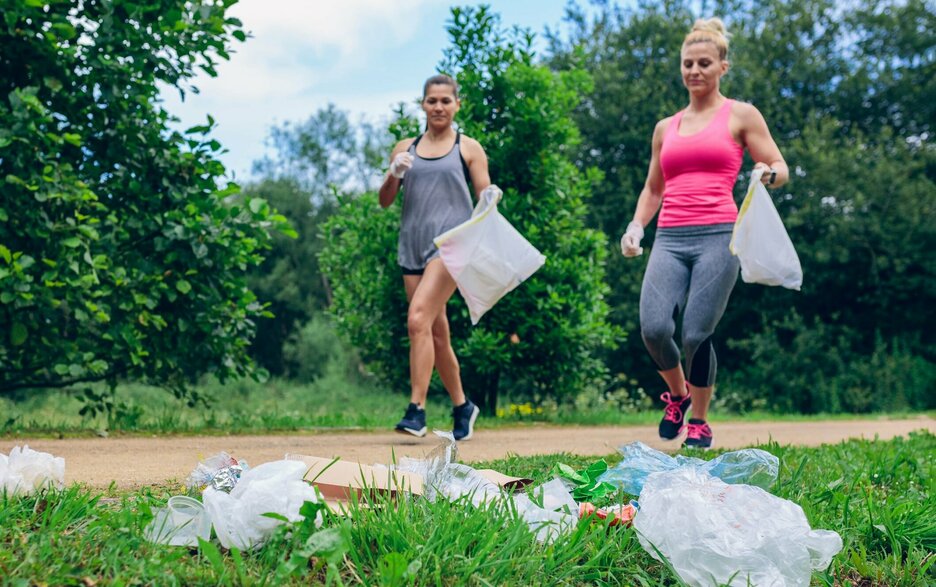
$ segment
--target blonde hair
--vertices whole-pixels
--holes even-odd
[[[697,19],[691,30],[685,38],[682,46],[684,48],[688,45],[697,43],[710,42],[716,46],[721,60],[725,60],[727,57],[729,44],[728,39],[729,35],[723,22],[720,18],[715,17],[707,19]]]

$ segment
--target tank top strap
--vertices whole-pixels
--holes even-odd
[[[716,120],[712,122],[714,122],[727,124],[730,118],[731,110],[734,100],[729,98],[725,102],[716,115]]]
[[[664,142],[670,137],[675,135],[678,136],[678,129],[685,110],[681,110],[673,115],[664,135]]]

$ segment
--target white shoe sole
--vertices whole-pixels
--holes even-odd
[[[475,405],[472,414],[469,419],[469,430],[468,434],[464,437],[457,441],[466,441],[471,439],[473,435],[473,431],[475,422],[480,413],[480,409]]]
[[[405,434],[409,434],[420,438],[425,436],[427,432],[427,427],[423,427],[422,429],[416,430],[404,428],[395,428],[396,432]]]

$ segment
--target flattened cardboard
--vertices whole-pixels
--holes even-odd
[[[304,455],[290,455],[290,459],[303,461],[309,468],[305,476],[320,492],[327,502],[348,501],[352,494],[360,495],[363,490],[382,492],[389,492],[392,496],[401,490],[416,495],[423,495],[423,480],[418,474],[370,466],[359,463]]]
[[[527,478],[512,477],[504,474],[492,469],[478,469],[477,472],[490,481],[503,488],[512,492],[523,491],[528,484],[532,483],[532,480]]]

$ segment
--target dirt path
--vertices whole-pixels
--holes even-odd
[[[7,454],[14,446],[28,444],[30,448],[62,457],[66,460],[66,482],[82,482],[96,488],[104,488],[114,481],[118,488],[127,489],[183,480],[201,458],[224,451],[253,465],[283,458],[286,453],[342,458],[370,464],[390,462],[394,456],[422,457],[438,445],[438,439],[432,435],[419,439],[389,432],[322,432],[292,435],[67,439],[0,439],[0,452]],[[675,450],[679,446],[660,441],[653,426],[618,427],[566,427],[538,426],[477,431],[473,440],[459,444],[459,458],[466,462],[495,459],[513,454],[523,456],[564,452],[590,456],[602,456],[614,453],[617,446],[637,439],[662,450]],[[936,433],[936,420],[925,416],[910,419],[789,422],[719,423],[715,429],[717,447],[740,448],[772,439],[780,443],[813,446],[859,437],[889,439],[923,429]]]

